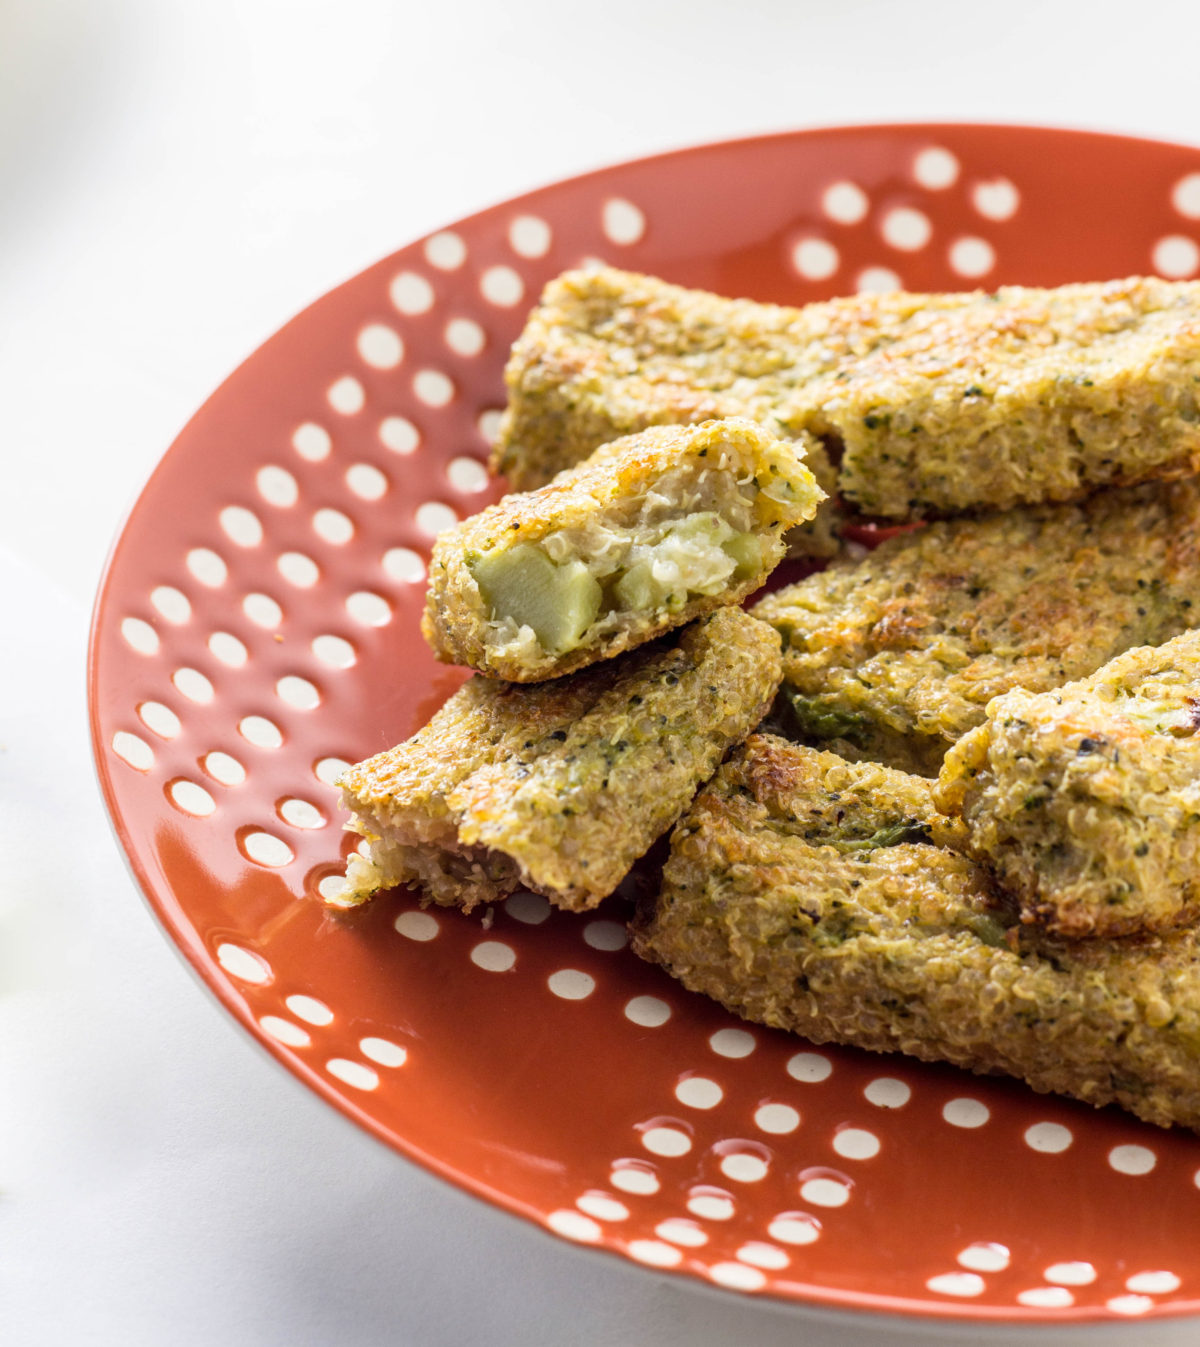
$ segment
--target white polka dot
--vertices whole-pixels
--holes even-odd
[[[298,1048],[310,1046],[312,1038],[304,1029],[281,1017],[266,1015],[259,1019],[259,1025],[268,1035],[284,1045]]]
[[[950,248],[949,257],[951,268],[959,275],[966,278],[975,278],[983,276],[992,269],[995,263],[995,252],[991,244],[982,238],[970,236],[957,239]]]
[[[855,284],[856,292],[861,293],[886,293],[901,290],[903,286],[900,276],[891,269],[877,266],[866,268],[858,274]]]
[[[444,339],[447,345],[454,353],[464,357],[472,357],[479,354],[486,344],[486,333],[480,324],[469,318],[455,318],[448,323],[444,331]]]
[[[231,667],[241,667],[248,661],[248,651],[244,643],[230,633],[219,631],[213,633],[208,639],[208,648],[218,660]]]
[[[114,734],[112,744],[113,752],[130,766],[140,771],[147,771],[154,765],[154,753],[150,746],[139,737],[129,732],[119,731]]]
[[[626,1247],[630,1256],[646,1265],[663,1268],[676,1266],[684,1259],[681,1251],[657,1240],[638,1239],[630,1242]]]
[[[811,280],[821,280],[830,277],[837,271],[840,260],[836,247],[826,240],[818,238],[808,238],[798,242],[792,249],[792,264],[797,273],[803,278]]]
[[[287,675],[277,681],[275,687],[276,694],[284,703],[294,709],[307,710],[312,709],[320,704],[321,698],[318,688],[309,681],[296,675]]]
[[[256,625],[268,630],[279,626],[283,619],[283,611],[279,603],[268,595],[253,591],[243,598],[242,609],[247,618]]]
[[[655,1228],[655,1233],[663,1240],[686,1247],[697,1248],[707,1244],[709,1237],[706,1231],[693,1221],[677,1218],[670,1218],[659,1223]]]
[[[147,728],[162,738],[174,738],[180,733],[181,725],[178,717],[167,707],[155,701],[147,701],[137,706],[137,713]]]
[[[390,578],[398,582],[414,584],[424,581],[426,577],[426,570],[424,562],[418,554],[410,549],[398,547],[387,550],[382,559],[383,569]]]
[[[587,973],[573,969],[563,969],[555,972],[547,979],[547,985],[554,995],[567,1000],[585,1000],[595,989],[595,980]]]
[[[417,372],[413,379],[413,390],[420,401],[429,407],[440,408],[450,403],[455,394],[455,387],[451,379],[442,371],[431,369],[424,369]]]
[[[550,226],[541,218],[529,215],[523,215],[515,218],[510,224],[508,234],[511,248],[521,256],[529,258],[542,257],[548,252],[551,245],[552,237]]]
[[[516,951],[510,946],[500,941],[485,941],[475,945],[470,954],[471,961],[487,972],[505,972],[511,970],[516,962]]]
[[[1180,214],[1190,219],[1200,219],[1200,173],[1193,173],[1185,176],[1176,183],[1172,191],[1171,200],[1174,207]]]
[[[982,1293],[986,1286],[982,1278],[976,1274],[968,1272],[949,1272],[930,1277],[925,1283],[928,1289],[936,1293],[960,1297],[973,1297]]]
[[[735,1152],[724,1157],[720,1162],[720,1170],[727,1177],[737,1182],[746,1183],[758,1182],[765,1178],[769,1170],[769,1166],[766,1160],[757,1155],[745,1152]]]
[[[1017,211],[1019,204],[1019,193],[1014,184],[1003,178],[977,183],[972,191],[972,202],[978,213],[991,220],[1002,221],[1011,218]]]
[[[287,843],[272,834],[260,831],[254,831],[243,835],[240,846],[248,858],[258,864],[269,867],[278,868],[288,865],[294,858],[294,853]]]
[[[651,1028],[659,1027],[668,1021],[672,1012],[668,1004],[653,996],[640,996],[630,1000],[624,1007],[624,1014],[632,1022],[642,1027]]]
[[[1154,1307],[1154,1302],[1149,1297],[1136,1295],[1125,1295],[1108,1299],[1105,1303],[1107,1308],[1122,1315],[1133,1316],[1144,1314]]]
[[[389,449],[399,454],[406,455],[412,453],[420,443],[420,434],[411,421],[401,416],[389,416],[380,423],[378,434],[381,442]]]
[[[677,1099],[688,1107],[704,1110],[711,1109],[721,1102],[724,1093],[719,1083],[703,1077],[696,1076],[684,1079],[677,1084],[674,1092]]]
[[[162,585],[156,587],[151,591],[150,598],[152,604],[162,617],[175,624],[187,623],[191,615],[191,603],[182,592],[171,586]]]
[[[387,1068],[398,1068],[406,1062],[408,1054],[404,1047],[389,1040],[374,1036],[361,1038],[358,1046],[363,1055],[377,1064]]]
[[[1140,1145],[1123,1145],[1113,1148],[1108,1155],[1108,1162],[1115,1171],[1128,1175],[1139,1176],[1147,1174],[1155,1168],[1157,1157],[1153,1151]]]
[[[1151,1295],[1172,1293],[1180,1288],[1181,1278],[1170,1270],[1149,1270],[1130,1275],[1125,1284],[1128,1291]]]
[[[393,923],[396,931],[409,939],[419,942],[427,942],[434,939],[439,933],[440,928],[436,917],[427,912],[416,910],[409,910],[398,915]]]
[[[409,316],[414,316],[428,311],[434,303],[434,289],[426,278],[412,271],[402,271],[393,278],[389,286],[389,296],[394,307],[400,312]]]
[[[358,463],[350,466],[345,473],[346,482],[352,492],[363,500],[374,501],[381,499],[388,489],[388,478],[377,468],[367,463]]]
[[[593,920],[584,927],[583,936],[585,943],[594,949],[606,952],[613,952],[622,948],[627,944],[628,936],[625,927],[619,923],[605,920]]]
[[[692,1139],[688,1134],[677,1128],[664,1126],[656,1126],[648,1129],[642,1133],[641,1140],[646,1149],[657,1155],[668,1157],[679,1157],[692,1149]]]
[[[722,1262],[714,1265],[708,1269],[710,1278],[716,1283],[728,1289],[743,1291],[756,1291],[765,1286],[767,1279],[762,1271],[740,1263]]]
[[[957,1127],[971,1129],[981,1127],[989,1121],[990,1111],[981,1101],[969,1098],[957,1098],[946,1102],[941,1114],[946,1122]]]
[[[335,757],[326,757],[318,761],[314,766],[314,773],[317,779],[330,786],[336,786],[339,779],[349,768],[349,762],[343,759]]]
[[[816,1241],[820,1234],[820,1224],[812,1218],[799,1213],[793,1214],[778,1215],[768,1226],[768,1232],[772,1238],[784,1243],[796,1245],[806,1245]]]
[[[402,359],[404,348],[400,336],[391,328],[382,324],[369,324],[358,333],[357,348],[360,356],[367,365],[379,369],[391,369],[396,367]]]
[[[126,642],[137,652],[146,655],[151,655],[157,653],[160,643],[157,633],[149,623],[137,618],[127,617],[121,622],[121,633]]]
[[[498,264],[485,270],[480,279],[480,290],[483,296],[489,303],[502,307],[511,307],[522,300],[525,290],[523,279],[513,268]]]
[[[931,190],[942,190],[954,184],[959,174],[959,162],[952,152],[942,147],[930,147],[921,151],[914,160],[913,171],[916,181],[922,186]]]
[[[279,814],[288,824],[299,829],[313,829],[323,827],[326,822],[325,816],[310,802],[294,797],[289,797],[279,805]]]
[[[1200,249],[1192,239],[1182,235],[1170,235],[1160,239],[1153,248],[1153,264],[1156,271],[1164,277],[1175,279],[1192,277],[1200,264]]]
[[[306,422],[298,426],[292,437],[293,447],[300,456],[309,461],[321,461],[328,457],[332,449],[332,438],[325,428],[314,422]]]
[[[760,1106],[753,1117],[756,1125],[765,1132],[778,1135],[788,1134],[796,1130],[801,1120],[799,1112],[790,1106],[776,1103],[771,1103]]]
[[[352,376],[343,376],[334,382],[327,390],[327,399],[332,409],[343,415],[354,415],[361,411],[365,404],[365,391],[360,381]]]
[[[506,913],[516,920],[528,925],[539,925],[550,916],[550,904],[544,896],[523,891],[513,895],[506,900],[504,905]]]
[[[338,873],[331,873],[325,875],[316,882],[316,890],[323,899],[338,907],[347,907],[343,897],[343,892],[345,885],[345,875]]]
[[[460,267],[466,259],[467,251],[466,246],[461,237],[450,231],[444,231],[430,237],[425,244],[425,255],[430,264],[442,270],[454,270]]]
[[[995,1272],[1005,1270],[1010,1264],[1010,1251],[1005,1245],[991,1242],[976,1242],[961,1250],[956,1260],[962,1267],[978,1272]]]
[[[597,1222],[577,1211],[569,1209],[558,1209],[547,1216],[547,1225],[560,1236],[579,1242],[594,1242],[600,1239],[602,1232]]]
[[[579,1209],[600,1221],[618,1222],[629,1218],[630,1212],[626,1205],[606,1194],[600,1193],[587,1193],[580,1197],[576,1204]]]
[[[311,648],[315,656],[323,663],[333,668],[342,669],[353,667],[357,658],[355,648],[350,642],[341,637],[330,634],[323,634],[314,638],[311,644]]]
[[[631,202],[622,198],[610,198],[604,205],[602,213],[602,228],[605,235],[612,243],[622,246],[632,245],[643,237],[646,226],[646,219],[641,209]]]
[[[335,545],[340,545],[349,541],[354,536],[354,526],[352,520],[342,512],[328,507],[322,507],[312,517],[312,528],[325,542]]]
[[[709,1039],[709,1047],[720,1056],[735,1059],[744,1058],[754,1051],[757,1042],[752,1034],[740,1029],[727,1028],[715,1032]]]
[[[466,493],[474,493],[482,490],[488,485],[489,479],[486,468],[478,460],[467,457],[457,457],[448,464],[446,471],[447,480],[454,489]]]
[[[494,444],[498,436],[504,413],[498,409],[490,408],[480,413],[477,423],[482,438],[489,446]]]
[[[343,1058],[332,1058],[325,1063],[326,1070],[332,1075],[356,1089],[367,1091],[376,1089],[379,1084],[379,1077],[376,1071],[362,1063]]]
[[[334,1013],[325,1003],[316,998],[303,994],[295,994],[287,997],[285,1003],[288,1009],[297,1017],[314,1026],[323,1027],[333,1022]]]
[[[455,526],[459,518],[451,507],[441,502],[425,502],[418,506],[414,516],[415,523],[421,531],[431,537],[435,537],[442,532]]]
[[[1070,1291],[1063,1287],[1031,1287],[1018,1293],[1016,1299],[1022,1305],[1033,1308],[1064,1308],[1074,1304],[1074,1297]]]
[[[1048,1282],[1072,1286],[1088,1285],[1095,1281],[1097,1275],[1092,1263],[1081,1261],[1054,1263],[1043,1271],[1043,1275]]]
[[[311,588],[320,579],[320,571],[315,561],[305,554],[295,551],[286,551],[277,558],[277,568],[282,576],[290,583],[300,588]]]
[[[188,569],[197,580],[209,587],[215,588],[223,585],[228,576],[228,567],[224,560],[215,552],[208,548],[195,548],[188,551],[185,562]]]
[[[800,1052],[789,1059],[786,1069],[790,1077],[804,1083],[820,1083],[832,1074],[832,1065],[828,1058],[819,1054],[807,1052]]]
[[[238,760],[225,752],[215,751],[206,755],[202,762],[203,769],[219,783],[229,787],[240,785],[246,778],[245,768]]]
[[[298,483],[293,475],[285,469],[277,465],[266,465],[257,471],[255,481],[260,493],[269,504],[279,508],[289,508],[295,504],[299,495]]]
[[[367,591],[356,591],[347,597],[345,604],[346,610],[354,620],[364,625],[376,627],[385,625],[390,621],[392,614],[391,606],[383,596]]]
[[[609,1177],[610,1183],[622,1191],[636,1195],[650,1195],[659,1191],[660,1183],[656,1174],[649,1168],[637,1162],[628,1162],[613,1168]]]
[[[789,1265],[790,1259],[785,1251],[769,1244],[753,1241],[741,1245],[735,1256],[739,1261],[752,1266],[768,1270],[781,1270]]]
[[[264,535],[263,526],[257,516],[247,508],[239,506],[227,506],[220,511],[218,518],[223,530],[235,544],[245,547],[253,547],[261,544]]]
[[[254,715],[243,718],[238,724],[238,731],[247,741],[258,747],[275,749],[283,745],[283,734],[277,725],[265,717]]]
[[[694,1191],[685,1205],[689,1211],[702,1219],[722,1221],[732,1219],[737,1208],[732,1196],[712,1190],[707,1191]]]
[[[882,220],[881,231],[884,239],[890,246],[905,251],[915,251],[925,247],[932,234],[932,226],[927,216],[921,211],[908,207],[898,207],[889,211]]]
[[[169,789],[170,797],[179,809],[183,812],[196,817],[206,817],[215,812],[216,803],[210,793],[201,786],[184,778],[172,783]]]
[[[910,1101],[912,1090],[905,1082],[894,1078],[880,1077],[870,1082],[864,1089],[863,1093],[865,1098],[874,1105],[881,1108],[893,1109],[902,1107]]]
[[[840,224],[853,224],[862,220],[866,215],[869,205],[868,197],[860,187],[850,181],[840,181],[832,184],[826,189],[821,198],[822,208],[827,217]]]
[[[199,704],[207,704],[213,701],[215,694],[211,681],[205,676],[195,669],[184,667],[174,671],[171,677],[174,685],[179,692],[188,699]]]
[[[1047,1122],[1031,1125],[1024,1133],[1024,1140],[1031,1149],[1044,1153],[1059,1154],[1069,1148],[1073,1141],[1073,1136],[1070,1130],[1063,1125]]]
[[[836,1208],[847,1204],[852,1191],[847,1183],[832,1178],[816,1177],[804,1181],[799,1189],[801,1198],[812,1205],[828,1208]]]
[[[833,1139],[833,1149],[838,1155],[851,1159],[871,1159],[879,1153],[881,1144],[878,1138],[871,1131],[855,1128],[844,1128],[836,1133]]]
[[[257,985],[267,984],[273,977],[271,966],[261,955],[237,945],[226,942],[217,946],[216,955],[219,963],[225,971],[242,981]]]

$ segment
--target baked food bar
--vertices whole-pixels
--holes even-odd
[[[784,555],[783,532],[814,513],[822,493],[792,448],[745,418],[683,426],[655,427],[603,447],[584,462],[536,491],[511,496],[439,535],[432,554],[422,630],[439,659],[511,681],[532,682],[563,675],[636,646],[720,606],[735,603],[760,587]]]
[[[350,768],[341,779],[343,805],[351,812],[349,827],[369,840],[369,858],[354,853],[349,859],[346,884],[331,905],[348,908],[366,902],[379,888],[415,884],[428,901],[470,909],[528,886],[562,908],[592,908],[615,889],[634,862],[668,829],[729,750],[756,726],[771,702],[780,678],[778,636],[739,608],[722,608],[669,637],[574,675],[533,686],[473,677],[407,742]]]
[[[822,438],[838,468],[838,490],[844,504],[865,516],[907,520],[1081,497],[1099,488],[1200,472],[1200,283],[1140,278],[1046,289],[1009,287],[989,293],[857,295],[795,309],[725,298],[604,267],[566,274],[550,283],[514,348],[506,372],[509,400],[493,462],[518,487],[537,484],[608,438],[653,423],[745,414],[788,436],[808,431]]]
[[[710,996],[747,1020],[800,1033],[815,1043],[835,1042],[1018,1077],[1039,1091],[1065,1094],[1097,1106],[1115,1102],[1148,1122],[1200,1129],[1200,937],[1191,928],[1139,941],[1069,941],[1023,926],[997,902],[984,871],[945,844],[954,825],[937,819],[928,782],[871,764],[857,764],[758,734],[734,754],[675,827],[659,899],[635,921],[632,947],[692,989]]]
[[[1075,504],[1020,509],[973,519],[942,521],[890,539],[859,561],[838,560],[824,571],[765,597],[752,611],[778,628],[784,640],[785,682],[781,710],[790,737],[833,744],[845,755],[870,757],[923,775],[936,775],[948,747],[983,720],[988,701],[1017,687],[1038,693],[1090,674],[1116,655],[1137,645],[1159,644],[1193,625],[1200,588],[1200,482],[1191,480],[1107,491]]]
[[[933,796],[941,809],[965,820],[971,851],[1021,903],[1024,918],[1070,937],[1123,935],[1196,921],[1200,905],[1200,631],[1189,631],[1161,646],[1130,649],[1088,677],[1036,695],[1017,689],[989,704],[985,721],[948,752]]]

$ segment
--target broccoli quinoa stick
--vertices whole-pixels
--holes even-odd
[[[789,730],[809,742],[832,742],[846,755],[871,757],[907,770],[935,776],[948,747],[983,720],[989,700],[1019,687],[1038,693],[1090,674],[1111,658],[1137,645],[1161,643],[1193,625],[1200,582],[1200,480],[1104,491],[1078,504],[1026,508],[974,519],[945,521],[890,539],[860,561],[838,561],[824,571],[765,597],[752,611],[782,632],[785,681],[781,704]]]
[[[493,462],[516,486],[535,484],[586,455],[597,443],[648,424],[741,414],[771,425],[780,435],[817,434],[831,447],[842,501],[863,515],[905,520],[1077,498],[1099,488],[1200,472],[1200,283],[1141,278],[1047,289],[1012,287],[988,293],[859,295],[793,309],[720,297],[616,270],[569,272],[548,285],[507,365],[509,404]]]
[[[1064,1094],[1097,1106],[1115,1102],[1148,1122],[1200,1129],[1200,939],[1193,929],[1124,943],[1054,939],[1022,926],[995,904],[986,875],[967,858],[940,844],[953,825],[939,822],[925,781],[870,764],[858,764],[756,734],[722,768],[674,829],[660,897],[635,923],[633,945],[640,955],[749,1020],[796,1032],[817,1043],[836,1042],[1018,1077],[1038,1091]]]
[[[560,907],[586,910],[612,892],[638,858],[669,828],[727,752],[756,726],[771,702],[780,678],[778,636],[739,608],[723,608],[674,635],[574,675],[527,687],[474,677],[409,741],[349,769],[341,779],[344,806],[352,813],[349,827],[369,839],[369,859],[357,854],[349,858],[346,885],[331,905],[346,908],[365,902],[380,888],[413,883],[433,902],[471,909],[527,886]]]
[[[512,681],[534,682],[568,673],[654,638],[718,606],[736,603],[760,587],[784,555],[783,532],[814,513],[822,493],[791,447],[743,418],[684,427],[656,427],[602,447],[589,459],[537,491],[512,496],[439,535],[433,552],[423,630],[438,658]]]
[[[934,796],[940,808],[965,820],[971,851],[1021,903],[1023,916],[1065,936],[1113,936],[1195,922],[1200,906],[1200,631],[1189,631],[1162,646],[1131,649],[1085,679],[1036,695],[1017,690],[990,703],[985,721],[949,750]]]

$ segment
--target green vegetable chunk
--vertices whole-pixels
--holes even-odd
[[[575,649],[600,611],[602,588],[581,560],[574,559],[559,565],[533,544],[520,544],[478,559],[470,569],[493,619],[511,618],[520,626],[530,626],[544,650],[557,655]]]

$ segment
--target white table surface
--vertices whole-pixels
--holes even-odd
[[[82,691],[86,620],[105,551],[122,515],[163,450],[206,393],[284,320],[329,287],[413,238],[504,197],[589,167],[710,138],[849,120],[997,120],[1122,130],[1200,143],[1195,2],[970,4],[960,0],[617,0],[585,8],[560,0],[343,0],[0,0],[0,965],[0,1343],[26,1345],[300,1347],[316,1344],[610,1344],[634,1347],[912,1342],[929,1336],[919,1325],[812,1318],[696,1288],[566,1246],[446,1187],[361,1134],[270,1062],[189,975],[149,916],[113,844],[92,777]],[[1017,1335],[1023,1341],[1146,1345],[1200,1342],[1200,1322]],[[1009,1335],[956,1330],[951,1340],[985,1344]]]

